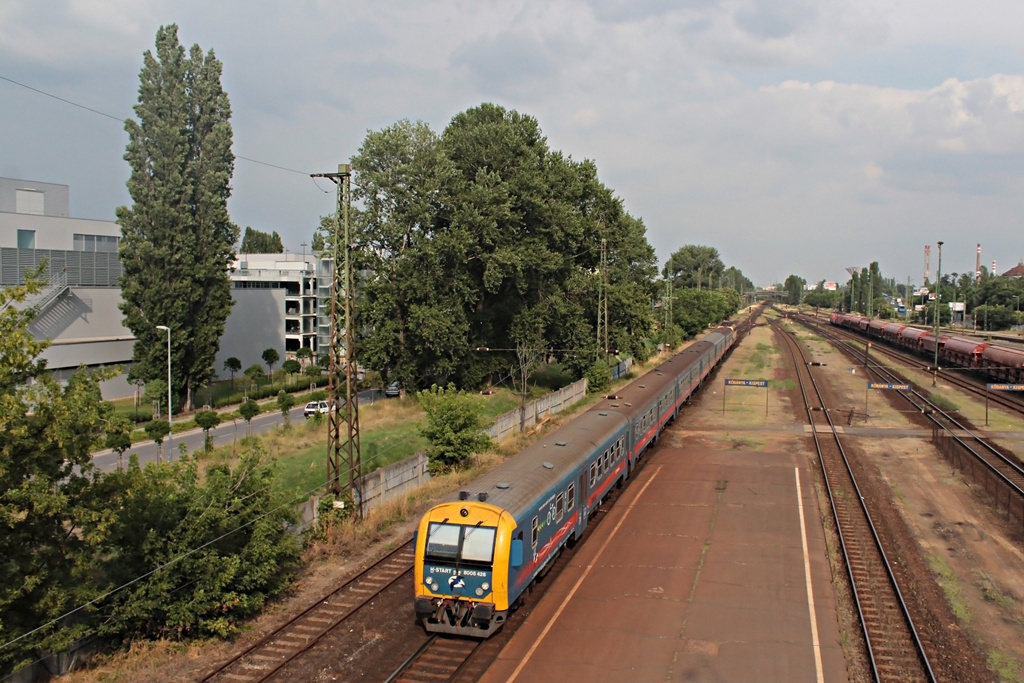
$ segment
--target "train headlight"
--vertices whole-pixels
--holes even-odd
[[[475,588],[475,594],[478,596],[482,596],[484,592],[485,591],[481,588],[479,586],[476,590]]]
[[[490,586],[489,583],[485,582],[481,585],[482,590],[485,591],[489,590]]]

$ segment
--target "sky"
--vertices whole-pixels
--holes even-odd
[[[424,122],[440,133],[456,114],[488,101],[537,118],[550,147],[578,160],[593,159],[601,179],[645,225],[660,264],[684,244],[710,245],[759,286],[797,275],[810,282],[848,280],[845,268],[879,262],[883,276],[920,283],[924,276],[924,246],[931,245],[931,275],[938,269],[936,241],[942,241],[942,273],[973,272],[979,242],[984,266],[1003,272],[1024,259],[1024,8],[1020,0],[291,0],[1,0],[0,5],[0,176],[69,185],[72,217],[114,220],[116,206],[129,204],[123,120],[134,115],[144,51],[153,50],[157,28],[176,23],[181,44],[213,51],[223,65],[223,85],[231,100],[236,166],[228,209],[236,225],[280,233],[289,252],[304,251],[321,216],[334,212],[334,185],[309,173],[331,172],[357,152],[367,134],[405,119]]]

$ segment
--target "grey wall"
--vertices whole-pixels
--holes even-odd
[[[18,179],[0,177],[0,212],[16,212],[17,189],[31,190],[44,193],[44,215],[55,216],[69,216],[69,187],[65,185]]]
[[[284,320],[285,300],[285,289],[233,289],[232,293],[235,303],[227,321],[213,369],[220,379],[231,377],[223,368],[224,361],[229,357],[236,357],[241,361],[243,370],[256,363],[263,363],[261,356],[266,348],[276,348],[283,362],[285,355]],[[279,362],[274,369],[281,367]]]

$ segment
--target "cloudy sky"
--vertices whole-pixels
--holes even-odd
[[[374,2],[341,0],[1,0],[0,19],[0,176],[68,184],[74,217],[113,220],[115,206],[127,204],[124,119],[133,113],[143,52],[152,48],[158,26],[177,22],[181,43],[213,50],[224,65],[223,83],[232,101],[236,166],[230,212],[236,224],[281,233],[289,250],[301,252],[320,216],[333,212],[333,186],[307,174],[333,171],[357,150],[366,134],[402,119],[421,120],[440,132],[456,113],[489,101],[536,117],[554,149],[597,162],[600,177],[647,226],[648,238],[662,262],[683,244],[711,245],[758,284],[780,281],[792,272],[810,281],[847,279],[844,268],[879,261],[883,274],[902,282],[923,278],[923,246],[944,240],[942,272],[973,272],[977,242],[982,244],[984,265],[1004,271],[1024,258],[1024,8],[1020,0],[378,0]]]

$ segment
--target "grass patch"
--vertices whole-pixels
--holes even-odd
[[[960,409],[958,405],[948,398],[933,391],[929,396],[929,399],[941,409],[944,411],[949,412],[959,411]]]
[[[971,624],[971,613],[964,599],[958,579],[946,560],[940,556],[930,555],[928,559],[929,567],[939,575],[939,583],[956,618],[963,624]]]
[[[987,665],[999,676],[999,680],[1004,683],[1020,683],[1022,680],[1018,661],[995,650],[988,652],[987,659]]]

